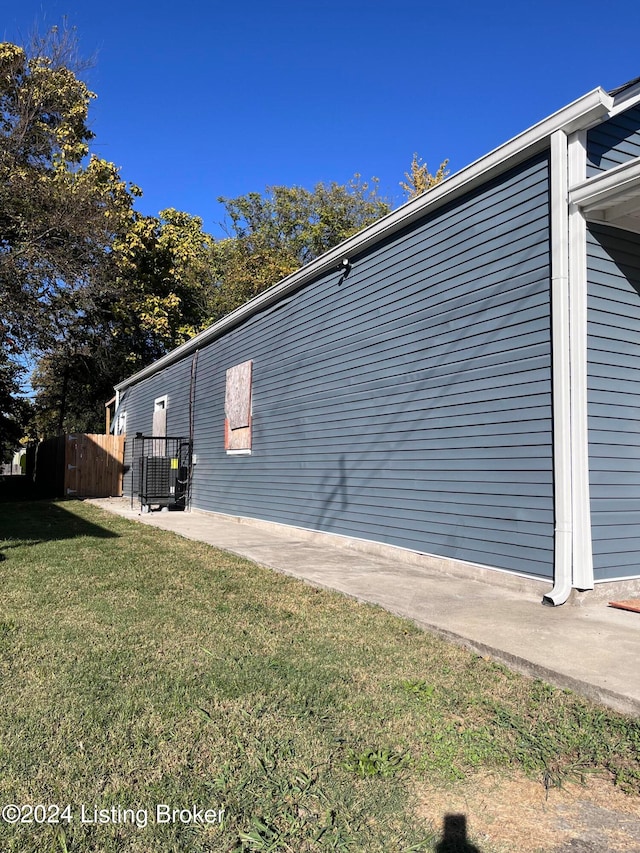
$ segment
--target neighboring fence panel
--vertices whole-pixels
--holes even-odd
[[[35,453],[35,465],[33,479],[38,492],[43,496],[52,497],[64,495],[65,465],[65,436],[48,438],[38,444]]]
[[[124,451],[124,435],[73,434],[65,436],[65,468],[64,491],[65,496],[89,497],[99,497],[118,496],[122,494],[122,486]]]
[[[99,497],[120,496],[122,492],[124,449],[124,436],[92,434],[73,434],[47,439],[39,444],[35,453],[35,471],[33,478],[36,486],[43,495],[63,497]]]

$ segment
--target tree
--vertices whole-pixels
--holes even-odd
[[[43,38],[35,38],[29,50],[10,43],[0,43],[0,303],[2,307],[0,330],[3,340],[8,334],[21,349],[46,344],[57,329],[53,306],[63,295],[84,285],[89,275],[109,245],[120,216],[128,217],[136,189],[118,180],[116,167],[94,157],[84,165],[92,135],[87,123],[89,103],[95,96],[74,72],[75,36],[72,30],[54,28]]]
[[[140,367],[190,338],[205,326],[209,318],[211,298],[215,282],[213,267],[213,238],[202,230],[202,219],[174,209],[166,209],[156,217],[136,215],[129,229],[113,243],[111,261],[112,280],[118,295],[110,310],[113,317],[112,339],[129,342],[125,360],[128,369]]]
[[[357,173],[347,185],[318,183],[312,191],[301,187],[268,186],[264,194],[252,193],[233,199],[220,197],[227,210],[229,238],[216,243],[214,252],[217,286],[214,294],[211,319],[219,318],[386,214],[390,209],[388,202],[379,195],[378,181],[364,182]]]
[[[37,391],[35,423],[39,434],[103,431],[104,425],[104,402],[111,396],[114,384],[187,340],[207,325],[211,311],[210,298],[214,288],[212,255],[213,239],[203,231],[200,218],[169,208],[156,217],[132,214],[128,227],[115,237],[110,250],[85,286],[75,294],[73,300],[66,298],[66,310],[57,312],[66,320],[56,340],[39,363],[31,383]]]
[[[444,160],[440,165],[435,175],[430,174],[427,164],[415,153],[414,153],[409,173],[405,172],[405,177],[408,182],[400,182],[400,186],[404,189],[407,195],[408,199],[414,198],[429,190],[444,180],[449,174],[446,168],[448,164],[448,159]]]

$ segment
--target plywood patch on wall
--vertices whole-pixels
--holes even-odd
[[[226,372],[225,407],[225,450],[251,450],[251,414],[252,392],[252,361],[250,360],[230,368]]]

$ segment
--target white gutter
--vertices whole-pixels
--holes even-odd
[[[426,193],[410,201],[249,301],[179,347],[115,386],[117,392],[148,377],[219,336],[257,312],[264,309],[323,273],[339,266],[343,258],[352,257],[411,223],[487,181],[492,177],[548,147],[550,136],[558,131],[567,133],[593,125],[609,112],[613,105],[613,98],[598,87],[471,164]]]
[[[610,116],[613,116],[621,112],[626,111],[640,102],[640,82],[636,82],[633,86],[629,86],[618,92],[614,91],[613,95],[614,99],[614,105],[610,111]]]
[[[553,606],[561,605],[567,600],[572,588],[572,506],[571,435],[569,290],[568,197],[568,167],[567,134],[561,129],[551,135],[551,291],[553,422],[554,498],[555,520],[554,567],[554,587],[542,598],[542,603]]]

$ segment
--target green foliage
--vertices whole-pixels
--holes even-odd
[[[244,241],[257,249],[261,246],[285,251],[297,267],[302,266],[387,213],[390,209],[388,203],[379,196],[378,181],[374,178],[370,184],[361,180],[357,173],[346,185],[318,183],[312,191],[299,187],[272,186],[267,188],[265,195],[252,193],[233,199],[222,197],[218,200],[224,203],[231,226],[231,236]]]
[[[116,321],[113,331],[114,340],[130,340],[130,346],[125,358],[127,370],[136,368],[192,337],[206,325],[214,282],[212,263],[214,241],[202,228],[202,219],[173,209],[161,211],[159,217],[136,216],[127,231],[114,240],[111,257],[114,283],[119,298],[110,306]]]
[[[95,96],[77,76],[69,65],[73,48],[73,32],[53,26],[45,39],[37,39],[29,52],[20,46],[9,43],[0,43],[0,127],[4,141],[3,160],[9,160],[19,170],[28,166],[49,168],[54,165],[78,163],[88,154],[88,142],[93,136],[87,125],[88,104]]]
[[[412,199],[426,192],[444,180],[449,175],[447,167],[449,160],[444,160],[440,165],[435,175],[431,174],[428,169],[427,163],[422,161],[418,154],[414,153],[410,168],[410,172],[405,172],[406,182],[400,182],[400,185],[407,195],[408,199]]]
[[[409,693],[419,697],[424,700],[431,698],[435,692],[435,685],[429,684],[425,681],[421,679],[416,680],[410,680],[401,682],[401,687]]]
[[[405,767],[409,761],[409,756],[387,748],[379,748],[377,749],[369,749],[358,752],[352,749],[349,750],[342,764],[345,769],[362,777],[377,776],[386,777],[394,775]]]
[[[43,436],[64,432],[102,432],[104,428],[104,402],[112,396],[114,384],[188,339],[205,326],[210,312],[210,297],[213,289],[212,238],[202,230],[202,220],[169,208],[156,218],[132,213],[112,240],[111,249],[84,287],[71,298],[66,294],[66,306],[60,306],[59,315],[66,318],[48,352],[39,361],[32,383],[37,392],[35,423],[38,433]]]
[[[389,203],[380,196],[377,178],[367,184],[356,174],[346,185],[318,183],[313,190],[297,187],[269,186],[264,195],[253,192],[235,199],[219,198],[227,210],[229,238],[216,243],[214,259],[218,285],[213,297],[211,320],[221,317],[389,212]]]
[[[128,215],[137,188],[127,188],[119,179],[115,167],[95,157],[83,166],[93,134],[88,127],[88,105],[95,96],[74,72],[75,38],[73,31],[54,28],[43,38],[34,40],[29,51],[10,43],[0,44],[0,300],[3,306],[1,334],[12,338],[20,348],[48,343],[57,332],[58,312],[67,294],[82,286],[101,259],[121,218]]]

